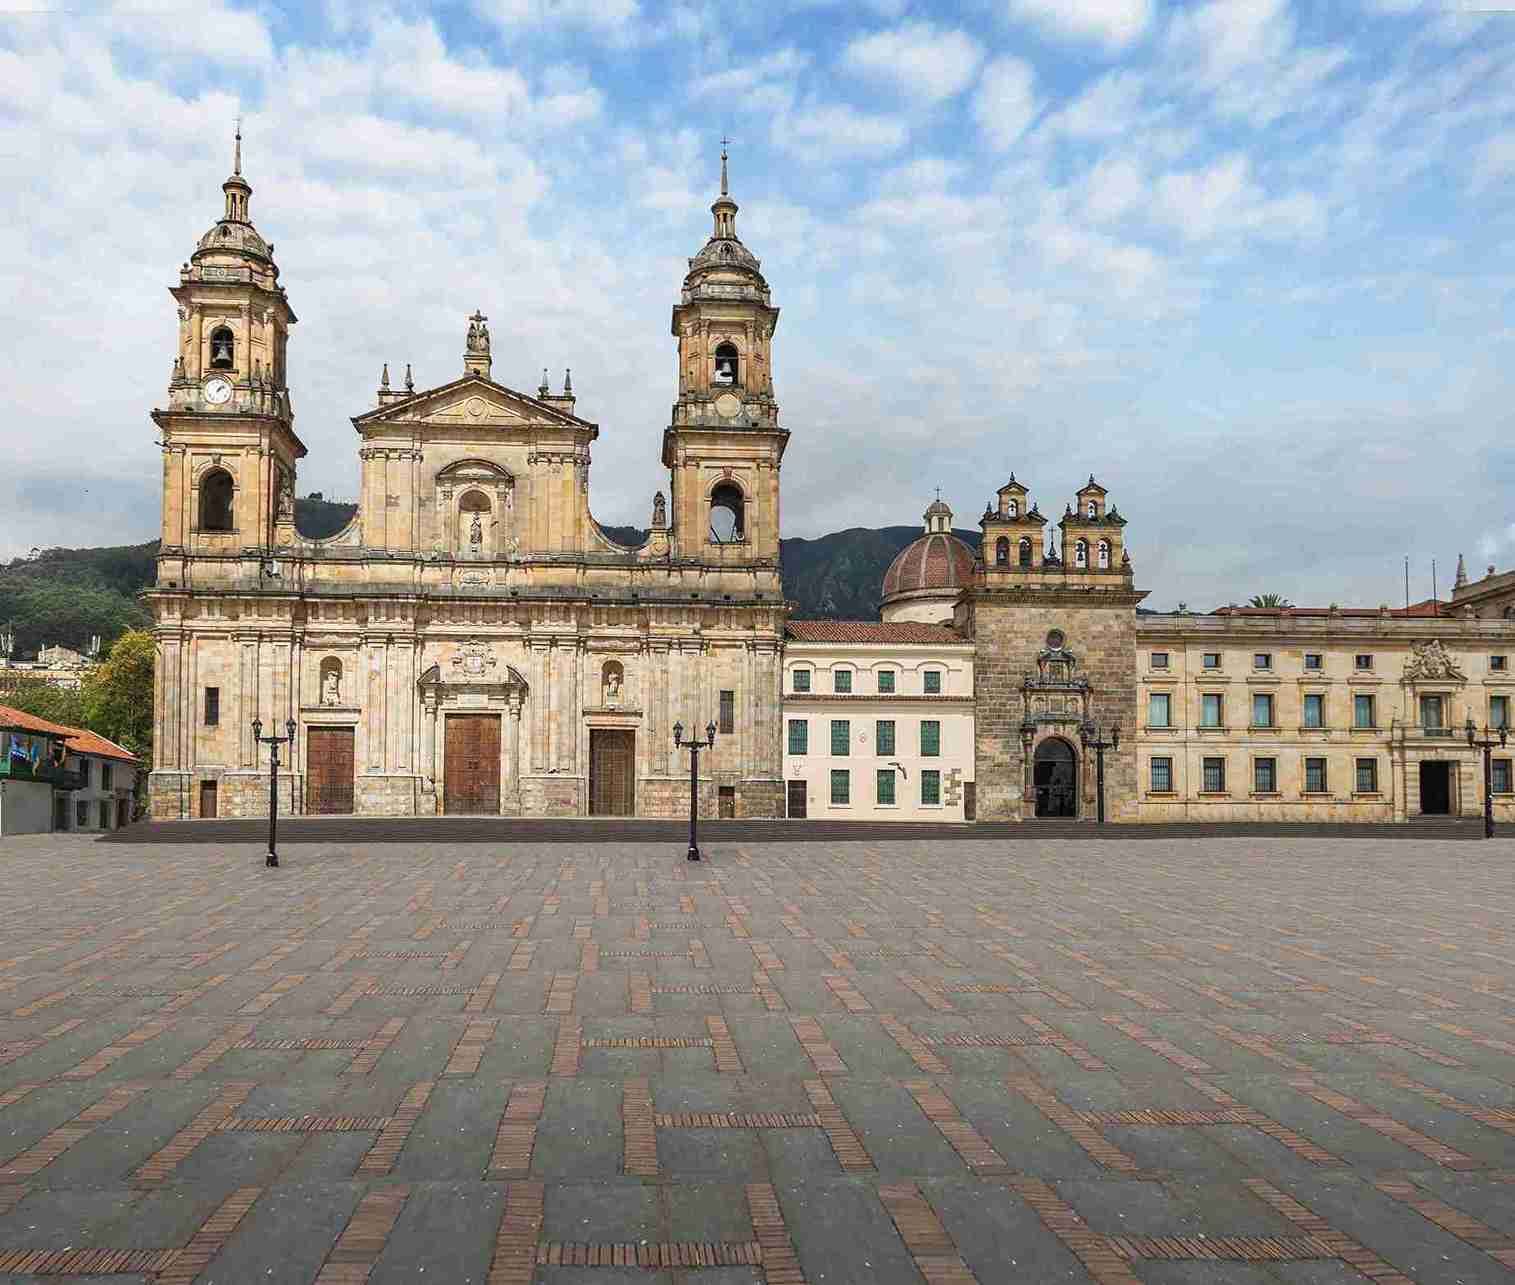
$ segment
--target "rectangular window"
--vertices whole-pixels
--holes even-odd
[[[923,692],[929,695],[940,694],[942,689],[941,683],[942,675],[940,671],[928,670],[923,673]]]
[[[1222,726],[1223,704],[1223,698],[1221,694],[1215,693],[1204,693],[1202,698],[1200,726],[1211,728],[1218,728]]]
[[[1207,670],[1217,670],[1221,668],[1221,653],[1204,653],[1202,659],[1202,667]]]
[[[78,765],[78,769],[82,782],[82,788],[86,789],[90,788],[92,771],[89,759],[80,758]]]
[[[1304,667],[1306,671],[1319,671],[1323,669],[1323,655],[1320,653],[1304,653]]]
[[[1355,694],[1354,699],[1354,727],[1361,729],[1371,729],[1376,727],[1375,716],[1375,697],[1370,694]]]
[[[877,673],[877,691],[881,694],[893,694],[896,690],[896,676],[893,670],[884,670]]]
[[[1307,693],[1303,699],[1303,726],[1307,728],[1324,728],[1324,695],[1317,693]]]
[[[1378,763],[1376,759],[1370,758],[1358,758],[1356,762],[1356,791],[1361,794],[1368,793],[1376,793],[1378,789]]]
[[[832,720],[830,725],[831,731],[831,755],[836,756],[845,756],[849,755],[850,735],[850,720]]]
[[[830,800],[833,805],[846,805],[850,803],[850,771],[843,769],[833,769],[830,774]]]
[[[1373,654],[1356,654],[1354,657],[1354,669],[1358,671],[1370,671],[1373,667]]]
[[[1310,757],[1305,759],[1305,793],[1327,793],[1327,760],[1322,757]]]
[[[835,669],[833,673],[833,689],[835,693],[847,694],[852,692],[852,671],[848,669]]]
[[[811,689],[811,673],[809,669],[798,668],[792,671],[792,690],[797,693],[808,693]]]
[[[1207,757],[1202,760],[1203,793],[1222,793],[1225,789],[1225,759],[1218,757]]]
[[[1492,672],[1508,672],[1508,655],[1498,654],[1500,655],[1491,655],[1489,667]]]
[[[1261,794],[1265,793],[1270,794],[1276,792],[1277,784],[1277,768],[1276,759],[1271,758],[1259,758],[1254,760],[1254,792]]]
[[[882,806],[892,806],[896,803],[895,792],[895,780],[896,774],[893,769],[878,769],[876,776],[876,802]]]
[[[1173,790],[1172,776],[1172,757],[1155,757],[1150,760],[1150,791],[1156,793],[1167,793]]]
[[[1272,667],[1272,653],[1254,653],[1254,669],[1259,670],[1270,670]]]
[[[876,753],[881,756],[896,754],[895,724],[893,720],[877,720],[875,730]]]
[[[101,800],[98,805],[98,814],[99,826],[102,830],[110,828],[111,816],[111,806],[109,802]]]
[[[920,752],[923,757],[940,757],[940,722],[936,720],[922,720],[920,727]]]
[[[720,690],[719,695],[719,732],[724,735],[734,734],[735,693],[731,690]]]
[[[204,689],[204,725],[209,726],[216,726],[219,722],[219,687],[209,686]]]
[[[1420,703],[1421,727],[1427,731],[1441,731],[1445,726],[1443,715],[1443,698],[1438,695],[1421,695]]]
[[[1151,668],[1157,670],[1167,670],[1169,667],[1169,652],[1152,652],[1150,658]]]
[[[1273,695],[1265,693],[1255,693],[1253,697],[1252,716],[1252,726],[1260,728],[1270,728],[1274,726],[1273,709]]]
[[[923,770],[920,775],[921,793],[921,805],[932,806],[940,805],[940,772],[936,770]]]
[[[1508,794],[1512,792],[1512,760],[1507,759],[1492,759],[1491,764],[1491,789],[1494,794]]]
[[[788,754],[793,755],[806,755],[808,751],[808,720],[802,719],[790,719],[787,724],[788,730]]]
[[[75,816],[76,826],[83,828],[88,826],[88,802],[80,801],[76,803],[75,812]]]
[[[112,788],[113,765],[108,763],[102,763],[101,768],[101,789],[108,790]]]
[[[1510,726],[1509,719],[1509,697],[1501,695],[1490,697],[1490,721],[1489,726],[1494,729],[1508,728]]]
[[[1171,695],[1166,692],[1154,692],[1149,694],[1148,726],[1154,728],[1165,728],[1171,726]]]

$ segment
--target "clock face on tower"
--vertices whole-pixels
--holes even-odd
[[[208,405],[219,406],[228,402],[232,393],[232,385],[223,378],[217,377],[209,380],[203,385],[203,396]]]

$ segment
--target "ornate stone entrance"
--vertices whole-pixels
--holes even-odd
[[[445,814],[498,814],[500,810],[500,783],[501,779],[500,732],[501,716],[497,714],[470,714],[450,713],[445,718],[444,809]]]
[[[1070,743],[1060,737],[1049,737],[1041,742],[1036,749],[1034,763],[1035,813],[1037,818],[1074,818],[1078,815],[1077,796],[1077,756]]]
[[[521,712],[528,693],[527,682],[514,667],[499,662],[488,643],[474,638],[463,643],[449,663],[431,666],[417,682],[422,708],[422,812],[520,814]]]

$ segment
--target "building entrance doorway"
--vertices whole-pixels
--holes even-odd
[[[786,815],[792,819],[805,819],[807,815],[807,782],[803,780],[789,780],[787,784],[787,802]]]
[[[634,816],[635,778],[635,731],[628,729],[591,728],[590,733],[590,747],[589,812],[595,816]]]
[[[1450,763],[1445,761],[1426,761],[1419,765],[1421,815],[1448,815],[1451,811],[1451,798]]]
[[[354,728],[311,727],[307,732],[307,787],[306,812],[313,814],[350,814],[354,809],[355,756],[354,751]]]
[[[1035,753],[1033,775],[1035,791],[1035,815],[1039,818],[1071,818],[1077,816],[1077,783],[1076,758],[1072,745],[1060,738],[1054,737],[1041,742]]]
[[[445,722],[444,791],[444,814],[498,814],[500,810],[501,747],[501,721],[498,715],[486,714],[449,715]]]

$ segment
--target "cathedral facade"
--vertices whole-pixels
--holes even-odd
[[[269,758],[253,732],[293,736],[279,790],[289,811],[380,814],[685,815],[689,803],[688,756],[674,745],[674,728],[718,728],[714,750],[701,756],[703,807],[743,817],[781,814],[780,681],[785,608],[778,566],[780,470],[786,444],[770,377],[777,313],[758,261],[738,238],[724,167],[711,238],[691,261],[672,315],[679,393],[660,446],[669,486],[650,500],[650,533],[639,549],[612,542],[590,513],[590,462],[600,427],[579,415],[570,382],[524,394],[493,381],[487,316],[469,318],[459,376],[429,389],[383,374],[374,405],[354,416],[361,475],[359,507],[347,527],[326,540],[302,537],[293,519],[300,441],[286,375],[287,341],[296,319],[269,245],[253,227],[239,144],[220,219],[204,234],[171,290],[179,309],[178,347],[166,407],[152,411],[163,449],[162,524],[157,583],[147,594],[158,647],[151,805],[154,817],[245,816],[267,811]]]

